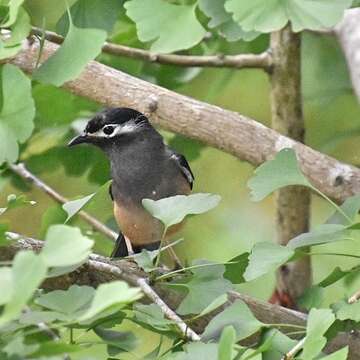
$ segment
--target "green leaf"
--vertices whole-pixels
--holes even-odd
[[[324,290],[322,287],[318,286],[313,286],[305,290],[304,294],[298,299],[297,303],[301,309],[304,309],[309,310],[313,308],[318,308],[322,305],[324,298]]]
[[[251,335],[258,331],[264,324],[257,320],[251,312],[246,304],[241,300],[236,300],[233,304],[228,307],[222,312],[213,318],[206,327],[204,332],[202,335],[202,340],[207,341],[211,339],[218,339],[220,335],[223,328],[228,325],[232,325],[236,331],[236,341],[246,338]]]
[[[75,215],[92,199],[95,194],[96,193],[92,193],[92,194],[86,196],[79,199],[74,200],[66,202],[62,207],[65,212],[67,213],[67,217],[65,221],[66,222],[67,222]]]
[[[25,344],[23,336],[19,335],[21,336],[16,336],[7,343],[2,350],[11,358],[20,359],[18,358],[23,359],[27,358],[27,356],[32,354],[39,348],[39,344],[33,344],[29,345]]]
[[[301,357],[304,359],[313,359],[319,354],[326,343],[326,338],[323,336],[327,330],[328,330],[335,320],[335,316],[330,309],[311,309],[308,317],[307,324],[307,330],[302,355]]]
[[[272,243],[268,242],[262,242],[254,245],[249,257],[249,264],[244,274],[245,281],[250,281],[255,279],[263,275],[273,271],[286,262],[294,255],[294,251],[287,247]]]
[[[344,10],[351,6],[352,0],[286,0],[282,1],[274,0],[258,0],[246,1],[228,0],[225,4],[225,9],[233,14],[234,20],[247,31],[251,31],[270,32],[279,30],[285,26],[289,20],[292,26],[293,31],[297,32],[306,29],[316,30],[334,26],[341,20]]]
[[[60,86],[66,82],[74,79],[78,77],[88,62],[94,59],[101,51],[102,46],[106,39],[106,32],[98,29],[84,29],[76,27],[75,25],[70,23],[69,30],[62,46],[33,73],[33,79],[37,80],[44,83]]]
[[[1,27],[5,28],[10,26],[16,21],[20,8],[24,1],[25,0],[10,0],[7,5],[8,7],[8,13],[7,18],[5,22],[1,24]]]
[[[85,261],[86,261],[91,252],[94,241],[82,235],[80,229],[64,225],[54,225],[49,228],[47,233],[44,246],[41,252],[41,254],[46,264],[50,267],[62,267],[80,264]]]
[[[300,170],[298,164],[294,150],[286,148],[277,153],[274,159],[266,162],[258,167],[255,171],[255,176],[249,179],[248,186],[251,190],[252,201],[260,201],[276,190],[283,187],[291,185],[301,185],[311,187],[312,186]]]
[[[133,309],[134,307],[135,321],[149,327],[154,330],[161,332],[166,332],[170,330],[173,322],[165,318],[163,313],[159,306],[155,304],[146,305],[135,303]]]
[[[345,226],[338,224],[325,224],[319,226],[314,230],[310,232],[301,234],[288,242],[288,248],[295,249],[303,247],[323,244],[333,242],[345,240],[351,238],[351,231],[347,230]]]
[[[349,350],[348,346],[345,347],[329,355],[327,355],[323,357],[321,357],[321,360],[344,360],[348,359],[348,354]]]
[[[257,32],[247,32],[242,29],[238,24],[233,21],[231,14],[226,11],[224,7],[226,0],[199,0],[198,4],[200,9],[204,12],[206,16],[210,18],[208,25],[210,29],[217,29],[220,34],[225,36],[228,41],[237,41],[241,39],[247,41],[251,41],[261,34]]]
[[[225,266],[226,270],[224,274],[224,278],[229,280],[234,284],[239,284],[245,282],[244,275],[246,269],[249,263],[249,254],[250,253],[246,252],[244,253],[239,255],[235,257],[228,261],[232,264],[225,264]]]
[[[62,208],[60,204],[56,204],[47,208],[45,212],[43,214],[41,220],[41,224],[39,232],[39,238],[43,239],[44,238],[45,238],[47,232],[50,226],[57,224],[62,224],[66,221],[67,216],[65,212]]]
[[[360,194],[357,194],[346,199],[344,203],[340,207],[343,211],[350,219],[354,220],[360,209]],[[333,224],[337,224],[348,225],[348,223],[342,214],[336,211],[326,222],[326,223]]]
[[[130,352],[134,350],[138,345],[138,340],[132,332],[123,332],[105,329],[100,327],[94,327],[94,331],[105,343],[111,347],[108,351],[110,355],[114,356],[120,352]]]
[[[125,2],[126,13],[136,24],[138,36],[139,40],[143,42],[154,41],[149,50],[159,53],[168,53],[191,48],[200,42],[206,34],[206,31],[197,19],[195,13],[196,5],[179,5],[171,4],[163,0],[153,0],[150,2],[146,0],[133,0]]]
[[[75,319],[87,309],[88,309],[93,298],[95,293],[95,289],[88,286],[84,286],[72,285],[69,289],[65,290],[56,290],[42,295],[35,300],[36,304],[48,309],[64,314],[70,319]]]
[[[221,295],[231,290],[232,286],[231,282],[223,278],[223,276],[225,269],[224,265],[217,264],[202,260],[195,260],[191,265],[210,264],[210,266],[192,269],[193,274],[190,278],[190,280],[185,283],[168,284],[169,287],[173,286],[187,289],[187,294],[182,301],[177,309],[177,312],[182,315],[189,314],[196,314],[200,313]]]
[[[11,34],[9,38],[5,39],[1,39],[0,44],[0,59],[5,59],[13,56],[17,54],[21,50],[22,46],[22,42],[28,35],[31,29],[30,19],[26,11],[22,8],[20,8],[18,16],[16,20],[10,27]]]
[[[79,28],[84,28],[101,29],[107,32],[111,32],[117,19],[118,19],[121,11],[124,0],[78,0],[71,6],[70,11],[72,20],[75,26]],[[65,12],[57,24],[57,32],[64,36],[67,33],[69,25],[69,15]]]
[[[48,341],[46,342],[42,342],[38,343],[39,347],[36,351],[32,353],[32,358],[36,358],[56,360],[53,356],[64,354],[72,353],[80,351],[84,349],[81,345],[72,344],[68,344],[63,342],[55,341]]]
[[[156,269],[154,265],[154,260],[158,254],[158,250],[151,251],[145,250],[147,249],[142,249],[141,253],[135,254],[131,257],[138,265],[140,267],[146,272],[150,272]]]
[[[96,204],[97,202],[101,203],[101,206],[106,206],[103,203],[105,198],[106,203],[110,204],[109,191],[109,187],[112,181],[108,181],[99,188],[96,192],[79,199],[69,201],[62,206],[63,210],[65,210],[68,216],[65,222],[67,222],[82,209],[86,210],[86,209],[90,208],[89,204]]]
[[[233,348],[235,341],[236,333],[234,327],[230,325],[227,325],[223,330],[219,341],[218,354],[218,360],[232,360],[233,358]]]
[[[356,269],[357,267],[357,270],[360,270],[357,266],[356,268],[350,270],[344,271],[339,267],[337,265],[336,269],[335,267],[330,274],[320,282],[319,281],[318,286],[323,287],[325,287],[329,286],[333,284]]]
[[[20,324],[29,325],[36,325],[42,322],[44,322],[48,324],[52,323],[57,320],[68,320],[66,316],[65,317],[62,313],[51,311],[34,311],[30,310],[21,314],[18,320]]]
[[[184,352],[174,352],[170,358],[172,360],[218,360],[217,353],[218,355],[218,345],[211,343],[206,344],[201,342],[192,342],[184,346]]]
[[[221,306],[225,304],[228,300],[228,295],[226,294],[222,294],[215,299],[204,309],[197,315],[196,315],[193,319],[201,317],[206,315],[217,309]]]
[[[11,272],[12,284],[12,292],[11,297],[6,304],[3,312],[0,317],[0,326],[16,318],[21,312],[23,308],[33,295],[37,288],[45,278],[47,270],[47,268],[41,256],[35,255],[34,253],[27,251],[21,251],[15,256]]]
[[[126,282],[120,281],[115,281],[110,283],[102,284],[97,288],[96,292],[89,309],[80,317],[79,321],[85,321],[97,316],[97,315],[115,305],[119,305],[124,306],[137,300],[142,297],[141,290],[138,288],[130,288]]]
[[[13,292],[12,275],[12,273],[11,268],[7,267],[1,267],[0,270],[0,286],[1,290],[0,295],[0,306],[5,304],[9,302],[11,300]]]
[[[337,319],[344,321],[345,320],[352,320],[356,322],[360,322],[360,302],[356,302],[351,304],[345,301],[342,301],[336,304],[336,315]]]
[[[264,344],[271,338],[271,347],[264,352],[263,356],[263,360],[278,360],[282,358],[284,354],[285,354],[294,347],[297,343],[297,341],[290,338],[276,329],[271,329],[265,332],[264,337]]]
[[[221,199],[219,195],[204,193],[196,193],[198,194],[186,195],[178,195],[161,199],[156,201],[149,199],[143,199],[142,203],[145,209],[158,219],[167,227],[181,222],[187,215],[194,214],[200,214],[209,211],[218,205]]]
[[[13,162],[17,160],[19,150],[17,142],[25,142],[30,136],[34,128],[33,120],[35,113],[34,103],[31,94],[31,82],[18,68],[9,64],[2,66],[2,108],[0,114],[0,165],[5,161]]]

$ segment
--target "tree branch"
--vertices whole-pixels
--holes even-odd
[[[167,308],[165,315],[169,317],[169,310],[172,314],[172,320],[179,321],[177,316],[172,309],[176,309],[184,296],[168,287],[162,286],[162,283],[157,283],[151,288],[148,284],[148,279],[146,274],[138,268],[135,263],[125,260],[111,261],[107,258],[92,253],[89,258],[88,262],[73,272],[68,274],[53,278],[49,278],[41,285],[45,290],[66,289],[73,284],[86,285],[97,287],[99,284],[115,280],[122,280],[127,282],[131,285],[141,287],[148,298],[153,302],[155,298],[159,298],[166,304]],[[229,305],[236,300],[240,299],[246,303],[256,317],[261,321],[268,324],[283,323],[297,325],[305,325],[308,316],[305,314],[261,301],[246,295],[231,291],[228,293],[229,297],[229,301],[225,306]],[[1,248],[0,255],[0,261],[11,260],[19,250],[27,250],[38,251],[42,248],[43,242],[11,232],[6,234],[14,243],[10,246]],[[349,360],[359,359],[360,349],[359,332],[355,330],[348,333],[341,333],[328,343],[326,348],[326,352],[331,353],[349,344],[350,354]],[[192,322],[193,329],[197,334],[202,333],[209,320],[224,308],[222,308]],[[244,345],[252,344],[260,338],[251,337],[243,342]],[[187,331],[187,337],[193,336]],[[194,339],[198,339],[196,335]]]
[[[203,142],[227,152],[254,165],[258,165],[271,158],[280,150],[285,147],[292,147],[297,153],[302,169],[312,183],[324,193],[339,202],[343,202],[346,198],[360,192],[360,170],[355,167],[345,164],[284,136],[251,119],[234,112],[210,105],[176,93],[136,78],[92,60],[77,79],[66,83],[63,87],[78,95],[89,98],[106,106],[123,106],[132,107],[149,115],[153,123],[166,129]],[[22,50],[14,57],[6,61],[18,66],[28,73],[33,73],[40,46],[37,41],[26,41]],[[45,41],[41,62],[52,55],[57,49],[57,45]]]
[[[184,337],[192,341],[199,341],[200,337],[171,309],[168,306],[152,288],[148,285],[148,279],[137,275],[135,271],[126,271],[125,267],[121,268],[117,266],[113,265],[104,258],[95,254],[91,254],[87,263],[88,270],[90,270],[89,276],[91,277],[93,271],[113,276],[115,278],[124,280],[134,286],[139,287],[149,300],[158,305],[166,317],[174,322]],[[8,232],[6,235],[13,240],[17,240],[22,248],[38,251],[43,247],[43,242],[35,239],[22,237],[22,236],[16,233]],[[61,288],[64,288],[64,283],[60,279]],[[47,282],[52,282],[50,278]],[[60,278],[55,278],[55,281]]]
[[[301,77],[301,38],[299,34],[293,33],[289,25],[283,29],[271,34],[271,46],[274,63],[271,75],[271,91],[272,127],[280,133],[300,142],[304,142],[305,130],[302,108]],[[278,190],[275,196],[276,210],[277,239],[279,244],[286,245],[292,238],[309,231],[310,205],[310,191],[304,187],[292,186]],[[285,294],[290,302],[288,307],[296,307],[296,301],[311,285],[312,280],[311,263],[311,258],[308,256],[281,267],[277,273],[277,293],[279,297],[278,302],[282,303],[281,299]]]
[[[272,64],[270,52],[264,52],[260,54],[219,55],[205,56],[182,55],[174,54],[159,54],[153,53],[147,50],[120,45],[106,42],[102,48],[103,52],[113,55],[162,64],[173,65],[185,67],[220,67],[241,69],[242,68],[248,68],[263,69],[269,72]],[[46,31],[44,36],[47,40],[60,45],[64,40],[63,37],[54,32]],[[32,33],[38,36],[42,36],[44,30],[34,27],[32,29]]]
[[[355,93],[360,102],[360,8],[354,8],[346,11],[343,20],[335,28],[335,33],[338,38],[345,55],[351,77],[352,82]]]
[[[25,180],[29,182],[44,192],[57,202],[61,204],[64,204],[70,200],[64,197],[29,171],[26,168],[24,164],[20,163],[18,164],[9,164],[8,166],[12,171]],[[117,234],[112,230],[92,216],[84,211],[80,211],[76,214],[80,217],[90,225],[92,226],[92,228],[101,233],[110,239],[114,241],[117,239]]]

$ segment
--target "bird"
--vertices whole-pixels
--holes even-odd
[[[164,228],[163,224],[149,213],[142,205],[142,199],[148,199],[157,200],[177,195],[189,195],[193,187],[194,175],[185,157],[165,144],[162,136],[151,124],[148,118],[142,113],[134,109],[123,107],[108,108],[97,113],[93,118],[89,120],[82,134],[78,135],[68,143],[70,147],[81,144],[90,144],[99,147],[106,155],[110,161],[111,177],[112,181],[109,190],[110,196],[113,202],[113,210],[115,219],[120,229],[120,232],[110,257],[114,258],[129,256],[125,238],[129,240],[135,253],[140,253],[142,249],[155,250],[159,248]],[[166,234],[166,239],[174,234],[182,224],[170,227]]]

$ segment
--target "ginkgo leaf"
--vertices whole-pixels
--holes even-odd
[[[1,315],[0,316],[0,326],[3,325],[17,317],[21,312],[24,307],[33,295],[37,288],[45,278],[47,270],[47,267],[41,256],[35,254],[29,251],[20,251],[15,257],[11,271],[11,280],[12,282],[11,297],[6,299],[7,302]]]
[[[202,336],[202,340],[207,341],[211,339],[219,339],[223,328],[228,325],[232,325],[235,329],[236,333],[236,341],[246,338],[261,329],[265,324],[264,324],[257,320],[248,307],[242,300],[236,300],[235,302],[213,318],[206,327],[204,332]]]
[[[286,0],[282,1],[276,0],[258,0],[246,1],[230,0],[225,3],[225,9],[233,14],[234,20],[247,31],[273,32],[282,28],[290,21],[293,29],[296,32],[306,29],[314,30],[327,28],[335,25],[341,20],[344,10],[351,6],[352,0]]]
[[[293,250],[287,247],[272,243],[268,242],[262,242],[254,245],[254,246],[249,256],[249,263],[244,274],[244,278],[248,281],[254,280],[258,277],[273,271],[278,267],[289,260],[294,254]]]
[[[247,186],[251,189],[251,196],[254,201],[260,201],[279,188],[291,185],[300,185],[312,187],[312,186],[299,168],[294,150],[286,148],[277,153],[274,159],[266,162],[258,167],[255,171],[255,176],[250,179]]]
[[[0,26],[5,28],[10,26],[16,21],[20,8],[24,1],[25,0],[10,0],[7,5],[8,9],[8,15],[5,22],[1,24],[2,25]]]
[[[22,143],[30,137],[34,127],[33,119],[35,114],[35,109],[34,102],[31,95],[31,82],[18,68],[9,64],[2,66],[2,106],[0,114],[0,164],[5,161],[12,162],[17,160],[19,151],[18,142]]]
[[[224,36],[228,41],[237,41],[241,39],[247,41],[251,41],[255,39],[261,33],[253,31],[248,32],[243,30],[240,25],[233,20],[231,14],[227,12],[224,7],[226,0],[199,0],[199,7],[210,19],[208,24],[209,28],[218,30],[219,34]]]
[[[124,6],[127,10],[127,14],[136,24],[139,40],[143,42],[154,41],[149,50],[160,53],[168,53],[191,48],[200,42],[206,34],[206,31],[197,19],[195,13],[196,5],[177,5],[169,3],[163,0],[132,0],[126,2]]]
[[[82,235],[79,228],[72,227],[65,225],[52,225],[49,229],[46,236],[45,244],[41,252],[41,254],[46,264],[50,267],[64,267],[82,263],[86,260],[90,254],[94,241]]]
[[[142,297],[141,290],[138,288],[130,288],[126,282],[120,281],[114,281],[110,283],[102,284],[98,287],[91,303],[88,309],[79,319],[79,321],[85,321],[90,319],[94,317],[100,313],[117,304],[124,306],[128,304],[137,300]]]
[[[330,309],[311,309],[308,317],[307,324],[307,330],[302,355],[302,359],[314,359],[319,354],[326,343],[326,339],[324,336],[325,333],[329,328],[335,320],[335,316]]]
[[[143,199],[142,203],[146,210],[150,212],[155,217],[161,221],[167,227],[181,222],[187,215],[194,214],[200,214],[208,211],[217,206],[221,199],[219,195],[204,193],[196,193],[198,194],[184,195],[178,195],[158,200],[147,199]]]
[[[102,46],[106,39],[107,35],[106,31],[98,29],[80,28],[77,27],[70,21],[69,30],[61,47],[36,70],[33,74],[34,79],[44,83],[52,84],[56,86],[61,86],[66,82],[74,79],[78,77],[88,62],[94,59],[101,51]]]

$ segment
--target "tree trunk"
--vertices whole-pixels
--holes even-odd
[[[301,78],[301,35],[293,33],[289,26],[279,31],[271,34],[271,47],[273,58],[273,69],[271,73],[271,85],[272,127],[277,131],[300,142],[304,142],[305,131],[302,107]],[[303,187],[292,186],[280,190],[275,194],[276,212],[277,240],[279,244],[286,245],[290,239],[309,230],[310,200],[310,192]],[[284,305],[295,307],[295,302],[311,284],[312,277],[310,257],[306,257],[298,261],[293,262],[280,268],[277,274],[277,300]]]

